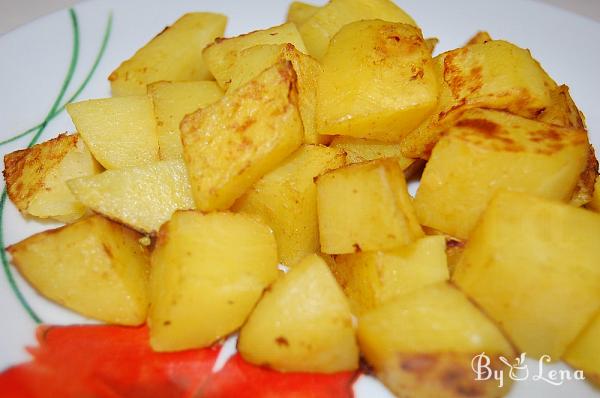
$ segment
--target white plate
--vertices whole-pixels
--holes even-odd
[[[84,99],[110,96],[109,85],[106,78],[117,65],[182,14],[189,11],[217,11],[229,16],[228,36],[280,24],[284,19],[289,1],[273,0],[236,1],[232,0],[182,0],[171,2],[136,0],[124,2],[117,0],[92,0],[76,6],[73,12],[66,10],[55,13],[0,37],[0,91],[2,100],[0,108],[0,141],[8,139],[43,122],[48,114],[53,115],[41,133],[40,141],[56,136],[58,132],[73,131],[73,126],[62,108],[70,98]],[[548,6],[524,0],[505,0],[501,2],[470,0],[433,0],[421,1],[397,0],[418,22],[427,37],[440,37],[439,52],[460,46],[477,30],[488,30],[494,38],[506,39],[530,50],[554,79],[571,87],[574,99],[585,114],[594,145],[600,149],[600,53],[596,51],[600,36],[600,23]],[[9,274],[15,279],[16,287],[33,311],[46,323],[63,324],[87,322],[80,317],[40,297],[10,268],[5,267],[0,276],[0,317],[3,326],[0,330],[0,369],[29,359],[23,347],[34,342],[35,323],[18,299],[9,282]],[[516,384],[510,397],[600,397],[600,393],[581,381],[566,381],[561,387],[530,379]],[[14,243],[34,233],[55,225],[24,220],[8,200],[2,212],[3,245]],[[355,386],[358,398],[390,396],[381,386],[362,376]],[[27,146],[39,128],[22,138],[0,145],[1,155]],[[537,364],[530,361],[530,372],[537,373]],[[77,39],[79,52],[73,54]],[[558,369],[566,368],[559,364],[552,367]]]

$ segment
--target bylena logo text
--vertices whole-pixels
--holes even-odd
[[[490,357],[484,353],[474,356],[471,365],[477,380],[488,380],[493,379],[497,381],[499,387],[503,387],[507,376],[511,380],[518,381],[527,380],[540,381],[548,383],[552,385],[558,386],[569,380],[586,380],[582,370],[569,370],[565,369],[557,370],[549,370],[543,365],[552,361],[550,355],[543,355],[532,369],[525,363],[525,358],[526,354],[522,353],[519,357],[515,358],[514,363],[501,355],[498,359],[506,366],[498,370],[498,366],[492,366]]]

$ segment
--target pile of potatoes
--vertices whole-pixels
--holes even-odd
[[[109,76],[113,97],[69,104],[67,110],[77,131],[5,156],[5,177],[9,198],[24,215],[67,222],[64,227],[34,235],[8,248],[15,266],[42,295],[86,316],[119,325],[150,325],[150,345],[159,352],[210,346],[239,331],[238,350],[248,362],[282,371],[331,372],[357,369],[361,355],[390,390],[402,397],[499,396],[509,391],[509,382],[500,388],[495,380],[476,380],[470,364],[474,356],[485,351],[496,370],[523,352],[536,359],[545,354],[584,370],[589,379],[600,383],[600,213],[598,166],[582,117],[566,87],[556,84],[527,50],[480,32],[463,47],[433,56],[434,39],[426,39],[414,20],[390,0],[332,0],[322,8],[294,1],[285,24],[225,39],[226,16],[210,13],[187,13],[124,62]],[[415,198],[408,193],[407,178],[421,180]]]

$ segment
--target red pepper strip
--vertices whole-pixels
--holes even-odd
[[[148,331],[146,327],[131,328],[112,326],[81,326],[53,327],[41,326],[37,332],[39,347],[29,350],[34,361],[11,368],[0,374],[0,396],[8,398],[172,398],[189,398],[212,374],[212,368],[219,352],[218,348],[213,349],[191,350],[173,353],[154,353],[148,345]]]
[[[342,372],[331,374],[303,373],[283,373],[250,364],[244,361],[239,354],[235,354],[227,363],[221,371],[209,379],[204,387],[196,394],[195,398],[322,398],[353,398],[352,385],[358,376],[358,372]]]
[[[0,374],[0,395],[4,398],[265,398],[323,398],[327,397],[344,398],[353,398],[352,385],[357,376],[357,372],[343,372],[329,375],[304,373],[282,373],[248,364],[238,354],[231,358],[220,372],[211,373],[220,348],[209,348],[170,353],[156,353],[148,346],[148,329],[144,327],[132,328],[113,326],[79,326],[53,327],[41,326],[37,333],[39,347],[28,349],[33,357],[32,361],[9,369]]]

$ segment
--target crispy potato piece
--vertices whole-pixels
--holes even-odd
[[[359,354],[349,305],[344,295],[322,258],[314,254],[306,257],[303,261],[274,283],[259,302],[240,332],[238,350],[245,360],[258,365],[267,366],[280,371],[330,373],[357,369]]]
[[[467,239],[481,214],[494,193],[501,189],[531,193],[550,199],[569,201],[579,178],[586,165],[589,150],[586,131],[561,128],[498,111],[474,109],[466,112],[437,144],[424,170],[414,203],[420,223],[461,239]]]
[[[316,184],[313,182],[314,178],[328,171],[344,166],[345,162],[345,153],[340,150],[323,146],[305,145],[288,158],[278,167],[260,180],[239,199],[234,203],[233,211],[256,215],[273,229],[278,245],[279,261],[288,266],[293,266],[308,255],[319,251]]]
[[[72,178],[95,175],[101,171],[100,165],[96,162],[83,142],[78,135],[69,135],[61,134],[57,138],[35,145],[30,148],[13,152],[4,156],[5,168],[3,172],[6,183],[8,196],[22,214],[43,218],[51,218],[65,222],[72,222],[84,215],[87,208],[75,198],[67,187],[66,181]]]
[[[597,212],[600,212],[600,177],[597,177],[595,182],[592,199],[591,200],[587,205],[588,208]]]
[[[161,160],[182,159],[183,155],[179,126],[184,116],[217,101],[223,96],[223,92],[214,81],[167,82],[162,81],[147,86],[148,94],[152,97],[156,119],[160,156]]]
[[[600,387],[600,313],[599,313],[570,346],[564,355],[563,360],[576,369],[582,369],[587,380]]]
[[[397,296],[419,289],[424,286],[448,280],[449,276],[445,252],[446,244],[444,236],[428,236],[408,245],[389,251],[374,251],[335,256],[335,263],[330,267],[338,282],[348,297],[353,313],[359,316],[382,305]]]
[[[302,24],[316,13],[320,8],[320,7],[298,1],[294,1],[289,4],[288,11],[286,21],[294,23],[298,26],[302,25]]]
[[[87,316],[110,323],[126,325],[139,325],[145,322],[148,305],[147,286],[149,267],[149,253],[139,242],[141,235],[103,217],[95,215],[60,228],[39,233],[7,248],[17,269],[40,294],[70,309]]]
[[[465,110],[473,108],[482,108],[503,110],[528,118],[534,118],[552,103],[551,91],[556,85],[529,52],[505,41],[494,40],[488,42],[471,45],[444,53],[434,58],[434,65],[440,86],[440,97],[437,107],[425,121],[401,141],[404,155],[408,157],[428,159],[432,149],[444,131],[453,125]]]
[[[227,21],[224,15],[212,13],[188,13],[179,18],[174,24],[166,28],[143,47],[136,52],[131,58],[123,62],[109,77],[113,96],[146,95],[146,85],[162,80],[173,81],[206,80],[213,78],[203,62],[201,51],[216,38],[223,35]]]
[[[560,359],[568,346],[600,308],[600,226],[600,215],[564,204],[521,193],[500,192],[490,203],[473,232],[459,263],[452,277],[455,284],[464,292],[503,329],[519,350],[534,358],[547,354],[554,360]]]
[[[86,144],[96,160],[107,169],[112,169],[135,166],[151,163],[159,160],[159,150],[154,111],[151,97],[144,95],[138,96],[97,99],[68,104],[66,108],[81,137]]]
[[[390,143],[373,140],[357,138],[345,136],[337,136],[332,141],[330,145],[331,147],[340,149],[345,151],[347,155],[347,163],[350,164],[386,158],[392,158],[397,160],[402,170],[406,170],[417,160],[408,158],[403,155],[400,145],[396,143]]]
[[[241,51],[238,58],[231,71],[231,83],[228,88],[228,92],[235,90],[257,76],[266,69],[280,62],[290,61],[297,75],[298,105],[304,128],[304,143],[311,144],[328,144],[331,137],[317,134],[315,124],[316,89],[317,79],[322,69],[320,63],[311,57],[298,51],[293,45],[289,44],[261,45],[250,47]]]
[[[479,311],[459,290],[446,283],[441,283],[424,287],[416,291],[400,296],[359,318],[358,335],[360,348],[368,363],[372,365],[378,378],[393,392],[399,396],[424,398],[476,396],[481,397],[500,397],[507,393],[511,381],[507,379],[503,388],[498,388],[498,382],[493,379],[478,381],[472,369],[472,362],[475,356],[484,352],[491,359],[489,367],[495,370],[502,369],[501,357],[511,362],[515,354],[511,345],[494,324]]]
[[[429,48],[426,44],[419,29],[409,25],[378,20],[357,21],[345,26],[333,37],[327,53],[323,60],[323,70],[319,77],[317,87],[316,126],[318,134],[351,136],[386,141],[396,141],[418,126],[433,110],[438,100],[438,85]]]
[[[171,220],[162,226],[151,258],[150,299],[151,303],[148,320],[151,347],[157,351],[173,351],[208,346],[240,327],[252,310],[263,292],[278,276],[276,243],[271,230],[265,225],[246,215],[226,213],[203,214],[195,211],[179,211],[174,214]]]
[[[417,221],[402,171],[397,161],[389,158],[347,166],[327,173],[317,178],[317,200],[321,249],[326,254],[345,254],[365,251],[393,249],[410,243],[422,237],[423,233]]]
[[[301,145],[303,138],[302,124],[297,105],[296,75],[291,64],[287,62],[278,64],[268,69],[244,86],[222,98],[219,102],[187,116],[182,122],[181,127],[184,156],[196,205],[201,211],[223,210],[228,208],[249,188],[264,175],[274,168]]]
[[[416,26],[416,24],[410,16],[390,0],[331,0],[329,3],[319,9],[298,28],[305,42],[310,54],[319,60],[323,59],[330,43],[335,34],[344,26],[356,21],[374,19],[381,19],[386,21],[403,23]]]
[[[185,166],[182,160],[171,160],[158,162],[144,166],[114,170],[108,170],[95,176],[78,178],[68,181],[68,185],[76,198],[91,209],[109,218],[127,225],[145,234],[155,234],[162,224],[170,219],[171,215],[177,210],[185,210],[195,208]]]
[[[488,42],[493,40],[489,33],[485,31],[478,31],[474,36],[470,38],[466,44],[467,45],[471,45],[484,44]]]
[[[257,45],[280,44],[290,43],[301,52],[307,53],[303,40],[294,23],[287,23],[271,28],[252,32],[231,38],[220,38],[203,50],[203,59],[208,68],[215,77],[217,82],[223,89],[227,89],[231,81],[231,70],[240,56],[240,51]]]

